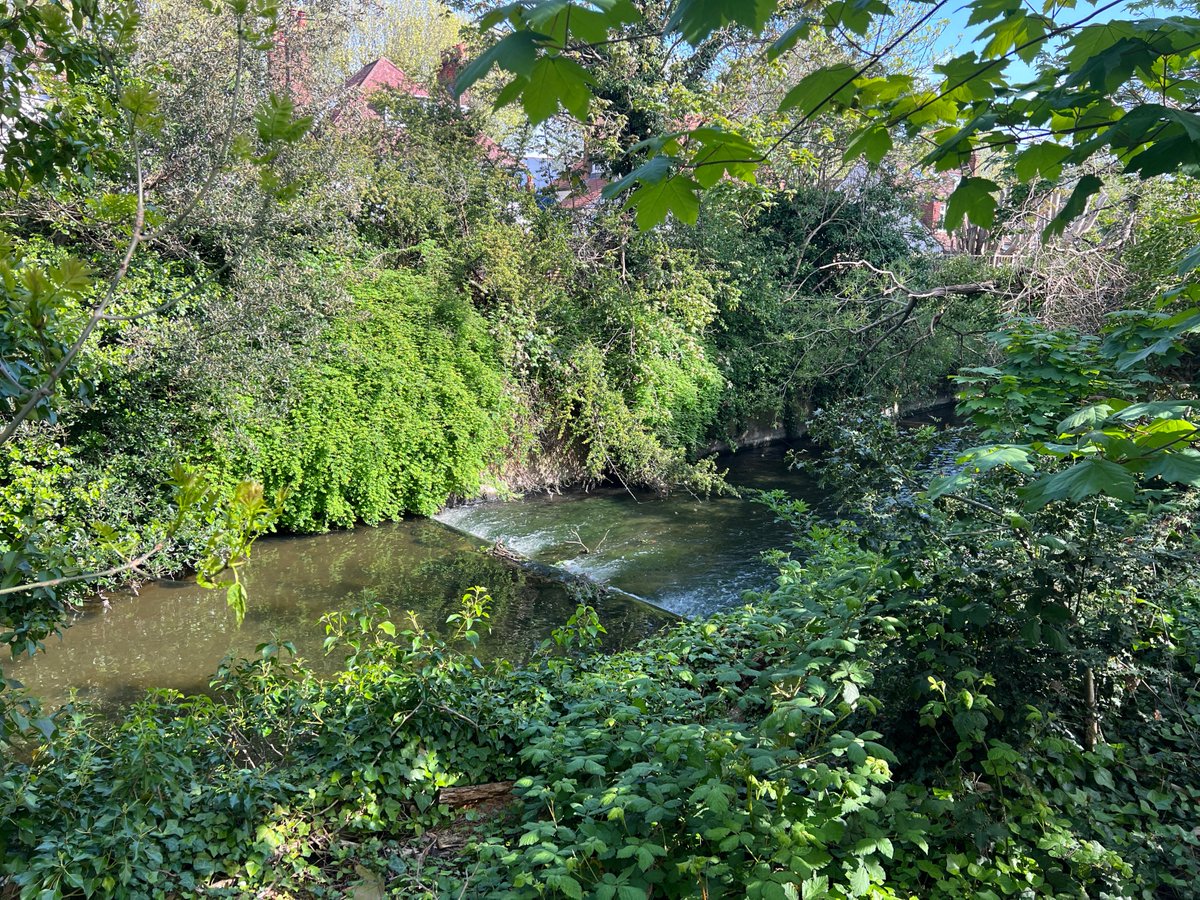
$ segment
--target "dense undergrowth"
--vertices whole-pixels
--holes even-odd
[[[614,202],[572,213],[517,183],[485,112],[432,84],[429,103],[385,92],[345,106],[344,72],[324,71],[336,25],[277,27],[275,4],[75,4],[73,27],[55,4],[19,4],[7,25],[32,29],[6,48],[11,84],[45,91],[31,108],[6,106],[32,129],[6,146],[0,250],[0,402],[13,417],[0,454],[0,643],[33,654],[97,581],[190,568],[245,610],[237,572],[254,537],[271,527],[310,532],[433,512],[452,497],[613,481],[662,489],[720,487],[705,449],[745,432],[810,426],[824,453],[814,467],[842,518],[820,522],[782,495],[763,496],[781,519],[776,589],[607,657],[595,653],[601,626],[586,602],[529,666],[478,665],[469,653],[489,615],[486,588],[471,591],[447,624],[453,644],[373,608],[327,617],[330,651],[349,653],[341,675],[320,680],[279,643],[217,672],[212,698],[155,692],[116,722],[79,703],[52,714],[0,679],[0,891],[28,897],[345,896],[356,887],[400,897],[1191,897],[1200,878],[1200,787],[1194,774],[1200,723],[1197,519],[1196,256],[1177,271],[1176,259],[1195,243],[1194,183],[1176,172],[1148,187],[1116,173],[1076,172],[1046,143],[1019,150],[1045,184],[1020,185],[994,157],[960,183],[996,208],[942,238],[968,253],[932,254],[909,147],[845,169],[842,113],[795,109],[798,140],[765,160],[758,184],[717,175],[701,201],[686,187],[680,217],[645,232]],[[604,51],[603,109],[582,164],[620,175],[645,137],[704,111],[716,122],[782,74],[701,76],[722,51],[696,52],[668,85],[669,60],[620,40]],[[940,391],[953,375],[970,429],[902,433],[875,410]],[[1082,213],[1071,182],[1108,200],[1060,243],[1040,229],[1053,208]],[[446,788],[512,781],[512,801],[466,816]]]
[[[116,724],[70,707],[56,717],[57,731],[27,746],[28,762],[6,764],[0,825],[3,866],[26,896],[280,893],[297,896],[342,896],[353,883],[385,884],[392,896],[817,897],[1187,897],[1200,872],[1200,791],[1190,773],[1200,727],[1193,496],[1184,495],[1144,517],[1119,515],[1101,498],[1088,510],[1031,516],[1031,543],[959,500],[932,502],[905,487],[921,466],[944,467],[945,435],[839,420],[821,428],[841,450],[824,467],[828,486],[873,515],[822,525],[782,496],[768,498],[796,536],[791,555],[781,555],[778,587],[737,610],[678,626],[632,650],[605,657],[586,652],[596,633],[589,610],[556,633],[557,647],[525,669],[475,667],[468,646],[486,623],[486,599],[472,593],[452,625],[467,655],[414,626],[400,632],[371,608],[327,619],[331,645],[350,650],[347,671],[331,681],[316,680],[277,645],[218,674],[219,700],[157,693]],[[439,801],[439,788],[515,779],[514,805],[474,821]],[[999,480],[971,498],[1001,504],[1011,488]],[[1084,700],[1084,671],[1090,672],[1094,700]]]
[[[1103,341],[1030,327],[1002,335],[1002,365],[962,375],[962,408],[973,415],[970,429],[905,431],[890,419],[833,409],[814,416],[812,434],[825,452],[807,461],[845,517],[821,521],[781,493],[762,495],[793,540],[778,556],[778,586],[732,611],[684,624],[610,657],[595,652],[601,624],[585,604],[528,666],[481,665],[469,655],[490,615],[486,588],[473,589],[447,623],[448,644],[413,620],[397,628],[377,605],[327,616],[328,649],[348,654],[342,674],[319,680],[281,644],[264,645],[260,659],[223,665],[210,698],[155,692],[115,723],[79,705],[37,720],[0,775],[0,867],[23,896],[342,895],[360,883],[396,896],[733,897],[1187,897],[1200,874],[1200,789],[1192,773],[1200,726],[1200,603],[1195,529],[1200,502],[1186,472],[1195,450],[1173,450],[1178,471],[1159,466],[1129,494],[1115,476],[1083,493],[1054,495],[1097,461],[1136,473],[1139,456],[1108,449],[1066,457],[1039,473],[1003,451],[1011,466],[984,466],[965,443],[1003,436],[1032,412],[1007,396],[1015,379],[1049,416],[1109,390],[1159,391],[1189,358],[1182,338],[1122,373],[1116,368],[1138,323],[1117,315]],[[1144,431],[1121,425],[1112,444],[1168,449],[1194,431],[1192,400],[1143,403]],[[476,815],[449,804],[445,788],[512,781],[512,795]],[[1072,435],[1073,413],[1053,427],[1058,440],[1099,441],[1104,422]]]
[[[139,571],[155,575],[196,565],[215,535],[213,522],[180,512],[177,469],[187,466],[228,495],[247,478],[282,496],[278,528],[309,533],[433,512],[453,497],[473,497],[484,484],[508,493],[614,480],[632,486],[705,492],[721,486],[711,466],[696,463],[707,447],[749,428],[796,428],[811,405],[870,388],[882,400],[922,393],[967,360],[996,316],[996,303],[954,297],[916,317],[939,316],[972,336],[966,344],[921,338],[884,363],[860,353],[871,337],[847,331],[847,321],[868,321],[876,312],[837,295],[864,285],[821,267],[850,253],[883,265],[910,264],[908,201],[881,183],[859,196],[836,197],[839,215],[823,221],[832,195],[804,188],[716,191],[698,225],[640,234],[615,207],[574,214],[547,206],[486,155],[477,140],[479,119],[456,108],[390,99],[408,126],[398,144],[373,124],[358,133],[319,129],[307,140],[311,166],[336,150],[355,171],[334,192],[322,193],[317,171],[272,232],[240,254],[223,230],[231,211],[218,207],[185,240],[141,253],[114,298],[113,312],[81,354],[44,418],[15,434],[0,463],[0,530],[5,547],[4,584],[61,579],[104,570],[158,547]],[[113,271],[114,253],[82,243],[85,235],[61,211],[90,202],[68,183],[21,196],[15,213],[24,231],[3,241],[3,262],[11,272],[50,280],[21,301],[36,307],[58,297],[44,335],[10,328],[5,353],[32,372],[58,352],[103,288],[100,280],[66,293],[50,290],[75,256],[100,277]],[[67,584],[2,603],[4,632],[21,638],[47,633],[87,587]],[[913,283],[936,283],[962,274],[922,263]],[[796,279],[819,273],[806,303],[795,303]],[[129,324],[119,314],[148,308],[162,311]],[[795,228],[813,230],[798,250]]]

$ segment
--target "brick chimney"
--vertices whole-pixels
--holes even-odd
[[[437,78],[438,85],[449,93],[453,94],[455,83],[467,57],[467,49],[465,43],[460,43],[443,51],[440,69]]]
[[[307,12],[301,8],[292,6],[281,16],[272,39],[273,45],[267,57],[269,82],[274,92],[291,98],[299,108],[312,104],[312,94],[306,78],[311,72],[308,53],[303,40],[303,34],[307,26]]]

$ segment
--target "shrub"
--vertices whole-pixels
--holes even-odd
[[[399,518],[407,511],[431,515],[452,495],[471,496],[479,487],[480,475],[506,443],[503,377],[482,318],[462,298],[441,289],[433,279],[409,272],[392,271],[358,279],[350,288],[356,303],[336,319],[320,340],[324,346],[313,363],[295,375],[295,395],[282,420],[251,423],[245,435],[226,433],[220,441],[226,471],[253,474],[270,490],[288,491],[281,524],[293,530],[310,531]]]

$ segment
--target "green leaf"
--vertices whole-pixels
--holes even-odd
[[[566,0],[550,0],[534,7],[527,12],[526,21],[533,30],[549,37],[557,45],[566,45],[570,36],[578,42],[592,44],[606,40],[610,29],[637,22],[642,18],[630,0],[597,0],[590,5],[601,8],[596,9]]]
[[[1152,356],[1168,352],[1174,347],[1180,338],[1187,334],[1200,331],[1200,309],[1191,308],[1176,315],[1156,331],[1161,337],[1139,350],[1121,353],[1117,359],[1117,371],[1125,371]]]
[[[979,59],[974,50],[938,65],[934,68],[946,77],[940,90],[954,101],[989,100],[996,96],[996,86],[1005,83],[1004,70],[1009,61],[983,60]]]
[[[1111,415],[1111,420],[1120,422],[1133,421],[1143,418],[1159,419],[1168,418],[1182,418],[1187,416],[1191,411],[1200,409],[1200,401],[1173,399],[1130,404]]]
[[[997,199],[995,195],[1000,191],[1000,186],[991,180],[975,177],[963,177],[954,191],[948,199],[943,228],[949,232],[958,228],[966,215],[973,224],[989,229],[994,221]]]
[[[860,131],[849,144],[843,158],[848,162],[865,155],[871,165],[877,166],[892,148],[893,144],[891,135],[887,128],[881,125],[872,125]]]
[[[870,889],[871,880],[868,870],[860,864],[858,868],[851,873],[848,878],[849,895],[855,897],[865,895]]]
[[[543,56],[535,65],[522,95],[522,103],[530,122],[535,125],[542,123],[555,114],[561,106],[579,120],[586,119],[591,97],[588,86],[589,74],[577,63],[560,56]]]
[[[696,182],[704,188],[711,188],[726,174],[744,181],[753,182],[762,154],[750,142],[740,135],[713,128],[701,128],[691,134],[701,145],[691,162],[692,174]]]
[[[984,448],[975,448],[966,452],[958,458],[958,462],[976,473],[981,473],[1000,466],[1005,466],[1025,474],[1033,474],[1034,470],[1028,460],[1031,451],[1029,447],[1022,445],[998,445]]]
[[[853,83],[858,71],[856,67],[848,63],[838,63],[810,73],[791,89],[780,104],[779,111],[784,112],[795,109],[804,117],[809,117],[829,103],[838,104],[848,103],[854,96],[855,90]]]
[[[1061,471],[1044,476],[1024,490],[1023,494],[1027,507],[1034,509],[1041,508],[1054,501],[1063,500],[1080,501],[1091,496],[1104,495],[1127,501],[1133,500],[1136,492],[1136,484],[1133,474],[1123,466],[1110,460],[1095,458],[1089,458],[1076,463]]]
[[[660,155],[652,158],[619,180],[606,185],[602,190],[601,195],[604,199],[612,199],[638,184],[647,185],[656,184],[668,178],[671,173],[674,161],[670,156]]]
[[[1015,156],[1015,171],[1018,179],[1025,182],[1040,178],[1055,181],[1061,173],[1064,162],[1070,153],[1070,149],[1062,145],[1050,142],[1043,142],[1029,147]]]
[[[472,86],[487,74],[493,66],[497,66],[516,75],[530,77],[537,61],[538,48],[544,36],[527,30],[519,30],[507,35],[465,67],[455,80],[454,91],[456,96],[460,97]]]
[[[1060,211],[1045,228],[1043,234],[1048,237],[1062,233],[1068,224],[1083,213],[1091,196],[1099,191],[1103,184],[1098,175],[1089,174],[1080,178],[1070,196]]]
[[[1059,434],[1066,434],[1075,432],[1081,429],[1092,429],[1108,419],[1113,414],[1113,407],[1107,403],[1098,403],[1090,405],[1079,410],[1062,420],[1057,427]]]
[[[626,208],[634,208],[639,229],[645,231],[664,221],[668,214],[672,214],[687,224],[695,224],[698,218],[700,204],[698,194],[700,186],[697,182],[680,174],[676,174],[657,183],[640,185],[626,202]]]
[[[761,30],[775,12],[777,0],[737,0],[733,2],[726,0],[678,0],[667,24],[667,31],[677,31],[694,47],[714,32],[730,24],[741,24],[756,32]]]
[[[792,49],[800,42],[809,39],[814,21],[806,17],[798,21],[790,27],[768,48],[767,57],[768,61],[774,61],[784,54]]]
[[[833,31],[836,27],[841,27],[861,36],[868,34],[875,15],[891,15],[891,10],[883,0],[835,0],[824,8],[823,25],[827,31]]]
[[[244,620],[246,612],[246,607],[247,593],[245,587],[239,582],[235,582],[227,588],[227,605],[234,612],[236,623],[240,628]]]
[[[295,117],[295,102],[289,97],[272,93],[255,114],[255,126],[260,139],[264,144],[281,143],[292,143],[300,139],[308,130],[312,123],[312,116]]]
[[[1200,487],[1200,453],[1190,449],[1157,453],[1145,470],[1145,475],[1149,478],[1157,477],[1164,481]]]
[[[1191,248],[1187,254],[1178,265],[1177,272],[1181,276],[1186,275],[1195,269],[1200,265],[1200,244],[1198,246]]]

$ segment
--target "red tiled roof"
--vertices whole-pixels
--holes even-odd
[[[583,180],[583,189],[574,192],[560,202],[562,208],[571,210],[591,207],[600,201],[603,189],[607,186],[608,182],[606,178],[589,176]]]
[[[474,138],[475,143],[483,150],[486,159],[493,164],[511,167],[515,167],[517,162],[504,148],[486,134],[477,134]]]
[[[572,171],[561,176],[551,184],[551,189],[558,193],[569,192],[560,202],[560,207],[570,210],[588,208],[599,202],[603,190],[609,182],[606,177],[592,174],[580,164]]]
[[[346,81],[346,88],[357,87],[364,96],[380,89],[388,89],[397,91],[418,99],[429,99],[430,95],[427,89],[410,78],[386,57],[382,57],[366,65]]]

